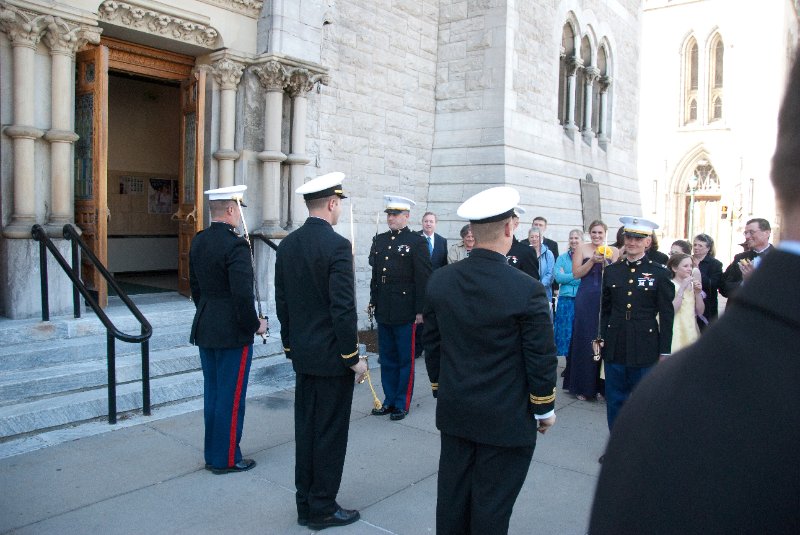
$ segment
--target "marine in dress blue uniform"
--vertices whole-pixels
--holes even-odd
[[[205,428],[204,451],[206,467],[216,474],[248,470],[255,466],[255,460],[243,458],[239,447],[245,412],[245,401],[255,333],[265,333],[266,321],[259,319],[254,307],[254,278],[249,247],[246,240],[236,234],[236,227],[241,223],[241,199],[246,186],[233,186],[207,191],[212,221],[208,229],[200,232],[193,239],[190,248],[190,288],[196,311],[191,330],[190,342],[199,346],[204,382],[204,414]]]
[[[378,324],[379,345],[381,369],[381,381],[385,397],[382,409],[373,409],[373,415],[391,414],[390,419],[401,420],[407,415],[413,394],[414,366],[415,324],[421,322],[426,286],[432,270],[427,241],[421,236],[407,227],[409,212],[414,203],[411,199],[394,195],[385,195],[385,202],[389,231],[379,234],[374,238],[368,261],[372,267],[370,307],[374,308],[374,314]]]
[[[653,230],[659,225],[645,219],[633,217],[622,217],[621,221],[625,230],[625,258],[605,268],[603,279],[601,303],[600,335],[604,342],[602,353],[605,369],[605,386],[608,427],[612,428],[618,412],[637,384],[663,356],[670,354],[672,340],[674,287],[666,268],[648,258],[645,254],[645,249]]]
[[[544,288],[539,282],[507,264],[506,255],[513,234],[511,216],[520,194],[512,188],[500,187],[483,191],[465,202],[458,210],[459,216],[470,219],[476,244],[468,258],[437,270],[431,278],[426,298],[424,339],[427,370],[437,402],[436,424],[441,432],[441,444],[436,515],[436,531],[438,535],[506,534],[514,503],[528,473],[538,431],[543,433],[556,422],[554,412],[557,360],[549,305]]]
[[[350,241],[333,231],[341,212],[343,174],[336,172],[320,176],[304,184],[295,192],[303,195],[310,214],[302,226],[282,240],[276,254],[275,277],[276,310],[281,326],[281,336],[286,356],[291,359],[296,375],[295,404],[295,476],[298,523],[316,529],[351,524],[360,518],[358,511],[342,509],[336,502],[346,454],[354,379],[360,380],[366,370],[366,361],[359,358],[352,249]]]

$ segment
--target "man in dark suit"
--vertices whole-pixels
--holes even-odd
[[[540,280],[539,267],[539,262],[533,249],[528,245],[516,239],[516,236],[512,236],[512,243],[507,255],[507,260],[510,265],[522,271],[537,280]],[[515,212],[513,216],[514,231],[519,227],[519,216],[524,214],[524,210],[520,207],[515,207]]]
[[[665,267],[647,258],[645,252],[656,224],[643,218],[631,217],[621,217],[624,228],[625,258],[605,268],[603,276],[601,302],[600,336],[603,341],[602,354],[604,361],[608,428],[612,429],[618,412],[640,380],[646,375],[660,359],[670,354],[674,313],[673,301],[675,293],[674,286]]]
[[[432,212],[426,212],[422,219],[422,229],[418,233],[426,240],[430,254],[432,270],[435,270],[447,264],[447,239],[435,232],[437,222],[437,216]]]
[[[388,231],[375,236],[369,256],[369,263],[372,267],[370,306],[378,323],[378,330],[381,370],[381,382],[385,397],[382,408],[372,410],[372,414],[378,416],[390,414],[390,420],[402,420],[408,413],[413,393],[415,346],[415,325],[421,323],[426,286],[431,273],[431,262],[427,242],[423,237],[409,229],[407,225],[411,207],[416,204],[410,199],[395,195],[385,195]]]
[[[206,468],[217,474],[245,471],[254,467],[256,463],[251,459],[243,459],[239,446],[243,425],[248,377],[252,356],[254,334],[266,332],[266,320],[259,318],[254,307],[254,278],[248,242],[235,233],[242,220],[240,204],[246,186],[234,186],[208,191],[211,226],[194,237],[190,247],[190,288],[196,311],[191,330],[190,342],[199,346],[204,382],[204,416],[205,428],[204,451]]]
[[[746,223],[744,233],[747,250],[734,256],[733,260],[723,274],[719,292],[726,297],[732,297],[744,281],[750,277],[764,256],[772,251],[773,247],[769,242],[771,231],[770,223],[766,219],[758,218],[753,218]]]
[[[437,221],[437,216],[432,212],[427,212],[423,215],[422,222],[422,229],[418,233],[426,240],[430,254],[432,270],[435,270],[447,264],[447,239],[435,232]],[[419,341],[415,345],[415,358],[419,358],[423,352],[422,336],[423,324],[418,322],[415,327],[415,341]]]
[[[730,299],[724,314],[690,347],[670,357],[642,382],[620,415],[609,442],[592,509],[590,532],[594,535],[691,533],[800,534],[800,428],[798,424],[800,371],[797,346],[800,337],[800,250],[800,66],[795,63],[778,124],[778,140],[772,168],[772,180],[782,217],[782,240],[778,248],[766,256],[746,283]]]
[[[365,360],[359,357],[352,249],[349,241],[333,230],[339,219],[342,199],[346,198],[342,189],[343,173],[334,172],[315,178],[296,190],[303,195],[310,215],[302,226],[282,240],[276,254],[275,277],[276,310],[281,326],[281,336],[286,356],[291,359],[296,375],[295,406],[295,438],[296,448],[295,475],[298,524],[317,530],[350,524],[360,519],[359,511],[342,509],[336,502],[346,454],[354,380],[361,381],[367,368]]]
[[[545,237],[548,223],[546,218],[542,216],[536,216],[532,222],[532,226],[539,228],[542,232],[543,242],[552,253],[554,262],[559,257],[559,249],[557,241]],[[552,305],[555,309],[555,298],[558,294],[558,283],[554,280],[552,284],[552,294],[554,298]],[[530,242],[527,238],[519,242],[526,246],[530,246]],[[537,273],[538,271],[538,259],[537,261]]]
[[[424,338],[427,370],[437,402],[436,424],[441,432],[441,447],[435,529],[439,535],[506,534],[515,501],[528,472],[536,441],[536,431],[543,433],[555,423],[556,350],[546,294],[541,284],[508,264],[506,258],[513,236],[513,210],[519,201],[519,193],[512,188],[500,187],[483,191],[466,201],[458,210],[459,216],[470,220],[476,243],[468,258],[436,271],[431,278],[426,299]]]

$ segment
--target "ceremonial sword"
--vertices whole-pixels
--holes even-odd
[[[357,306],[356,271],[356,245],[354,227],[354,220],[353,201],[351,198],[350,207],[350,230],[351,246],[353,265],[353,280],[354,302],[356,306],[356,310],[358,310]],[[367,366],[364,376],[368,383],[373,399],[374,408],[379,410],[382,408],[382,404],[378,397],[372,382],[369,367],[368,356],[364,356]],[[358,332],[358,327],[356,324],[356,333],[358,348],[360,353],[360,340]],[[371,330],[372,328],[372,316],[371,307],[368,307],[368,314],[370,318]]]
[[[262,344],[266,344],[269,333],[269,328],[268,321],[262,310],[260,296],[256,274],[256,267],[254,257],[254,249],[251,242],[242,208],[241,200],[237,197],[236,201],[239,208],[244,232],[244,237],[248,245],[250,252],[251,263],[253,274],[254,288],[259,319],[267,320],[267,327],[266,332],[261,334]]]

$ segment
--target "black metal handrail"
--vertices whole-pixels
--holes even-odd
[[[251,235],[251,236],[260,240],[266,244],[271,248],[276,251],[278,250],[278,247],[273,241],[262,234],[256,233],[252,234]]]
[[[108,418],[110,424],[115,424],[117,420],[116,399],[115,340],[141,344],[142,361],[143,415],[151,415],[150,385],[149,339],[152,335],[152,327],[135,304],[129,298],[106,268],[86,245],[75,228],[70,223],[63,226],[63,235],[72,245],[72,267],[68,264],[42,226],[37,224],[33,226],[31,232],[33,239],[39,243],[42,304],[42,321],[49,321],[48,281],[46,251],[50,252],[73,284],[73,311],[75,319],[80,317],[80,308],[79,295],[83,296],[85,300],[106,328],[107,343],[108,393]],[[81,251],[114,290],[140,325],[142,334],[132,335],[120,331],[102,309],[94,296],[86,287],[80,277],[80,255]]]

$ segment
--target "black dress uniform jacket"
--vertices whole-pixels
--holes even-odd
[[[375,308],[375,319],[381,323],[397,325],[414,323],[416,314],[422,314],[425,298],[425,289],[432,271],[427,242],[422,236],[406,227],[398,231],[390,230],[375,236],[368,261],[372,267],[370,302]]]
[[[800,534],[800,397],[797,392],[800,384],[800,276],[800,256],[776,250],[768,255],[745,285],[729,300],[725,313],[709,327],[695,344],[673,355],[644,378],[620,412],[609,441],[594,501],[590,531],[592,535],[613,534]]]
[[[743,279],[739,264],[741,260],[746,259],[751,262],[757,257],[766,255],[774,249],[773,245],[769,244],[767,248],[760,255],[754,251],[745,251],[734,256],[733,260],[723,273],[722,280],[720,287],[720,293],[724,296],[729,298],[732,297],[742,283]]]
[[[467,259],[438,269],[431,278],[425,308],[423,336],[428,374],[437,399],[436,424],[443,433],[490,445],[505,447],[534,446],[536,439],[535,414],[545,414],[554,408],[557,363],[552,322],[549,315],[549,304],[542,284],[508,265],[505,256],[485,249],[475,248]]]
[[[674,310],[672,302],[675,294],[674,287],[665,268],[644,256],[641,260],[630,262],[626,259],[606,267],[603,278],[601,306],[601,337],[606,341],[601,355],[607,362],[633,367],[645,367],[657,364],[660,354],[670,354],[671,347]]]
[[[192,298],[197,308],[191,329],[190,342],[204,348],[219,349],[233,348],[252,344],[254,333],[259,329],[259,319],[255,310],[253,290],[254,278],[249,248],[245,239],[236,235],[234,227],[225,223],[213,222],[209,228],[198,233],[192,241],[190,249],[190,283]]]
[[[511,247],[507,255],[507,260],[510,265],[524,272],[537,280],[540,280],[539,267],[539,262],[535,252],[530,246],[522,243],[514,237]]]
[[[281,325],[281,337],[286,355],[291,359],[296,372],[310,375],[331,376],[352,374],[350,367],[358,363],[357,318],[354,290],[354,279],[352,249],[349,240],[339,235],[326,220],[310,216],[301,227],[287,236],[280,244],[276,255],[275,282],[276,312]]]

